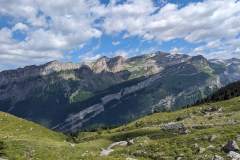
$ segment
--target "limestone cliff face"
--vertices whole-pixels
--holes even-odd
[[[54,61],[50,62],[43,66],[40,70],[40,75],[46,75],[56,72],[64,71],[69,70],[73,70],[78,69],[83,65],[79,64],[75,64],[70,62],[64,63],[62,63],[58,61]]]

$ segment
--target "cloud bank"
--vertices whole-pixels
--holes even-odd
[[[172,40],[181,39],[191,44],[199,45],[188,54],[203,54],[209,57],[214,57],[219,56],[227,58],[240,56],[240,1],[232,0],[206,0],[202,2],[192,3],[191,2],[184,6],[180,6],[164,1],[160,5],[151,0],[125,0],[127,1],[111,0],[107,5],[98,0],[50,0],[46,1],[38,0],[0,0],[0,17],[9,17],[4,21],[9,21],[10,25],[1,27],[0,32],[0,59],[2,68],[7,68],[13,66],[23,66],[29,64],[37,64],[56,59],[65,59],[67,52],[80,47],[93,38],[100,38],[104,35],[112,35],[124,33],[123,37],[130,37],[134,36],[147,41],[152,41],[167,42]],[[115,41],[111,44],[115,46],[120,42]],[[20,38],[16,34],[22,35]]]

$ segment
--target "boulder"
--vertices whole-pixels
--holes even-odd
[[[240,160],[240,154],[236,152],[232,151],[231,150],[228,154],[228,157],[232,158],[232,160]]]
[[[71,147],[75,147],[75,144],[71,143],[69,143]]]
[[[231,140],[229,141],[228,142],[226,145],[224,145],[223,149],[222,147],[223,151],[227,153],[231,151],[239,151],[239,148],[236,142],[237,141]]]
[[[224,158],[220,156],[216,155],[211,159],[214,160],[224,160]]]
[[[209,141],[212,142],[218,137],[216,135],[212,135],[209,137]]]
[[[194,148],[199,148],[199,146],[196,142],[194,145]]]
[[[236,137],[237,141],[240,141],[240,136],[239,133]]]
[[[127,145],[130,146],[128,145],[133,145],[134,144],[134,140],[132,138],[131,140],[127,140]]]
[[[179,123],[172,122],[165,124],[162,126],[163,131],[164,130],[168,130],[166,131],[175,130],[179,130],[179,129],[184,127],[183,123]]]
[[[201,147],[199,147],[198,152],[200,154],[204,153],[206,150],[205,148]]]
[[[204,114],[216,112],[220,112],[221,110],[222,109],[214,106],[209,106],[209,107],[202,110],[203,115]]]
[[[183,123],[169,122],[171,123],[164,124],[161,128],[166,131],[177,133],[182,134],[188,134],[190,131],[185,127]]]
[[[183,160],[184,158],[184,154],[181,154],[174,159],[178,160]]]
[[[210,145],[206,148],[209,149],[214,149],[215,147],[216,146]]]
[[[186,134],[190,133],[190,129],[189,131],[186,127],[183,127],[179,129],[178,133],[181,134]]]

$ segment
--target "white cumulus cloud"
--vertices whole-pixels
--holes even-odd
[[[99,38],[105,34],[109,35],[118,34],[124,32],[124,38],[135,36],[145,40],[162,42],[177,39],[182,39],[190,43],[201,45],[194,49],[191,54],[195,54],[200,53],[210,57],[221,55],[225,57],[240,57],[239,53],[240,29],[240,1],[232,0],[205,0],[201,2],[190,3],[184,6],[180,6],[169,2],[165,0],[157,0],[157,4],[152,0],[128,0],[124,1],[114,0],[110,0],[109,4],[103,4],[98,0],[22,0],[0,0],[0,16],[8,16],[12,18],[13,26],[8,28],[4,27],[0,29],[0,59],[2,68],[7,68],[7,66],[13,66],[17,67],[33,63],[41,63],[55,59],[65,59],[64,53],[73,49],[78,48],[88,41],[93,38]],[[25,31],[26,37],[21,41],[16,41],[13,36],[15,30]],[[117,41],[111,44],[117,45]],[[92,53],[90,57],[95,57]]]

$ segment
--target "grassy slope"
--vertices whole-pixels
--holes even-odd
[[[73,147],[70,142],[67,142],[67,137],[62,134],[57,133],[49,130],[45,128],[33,123],[16,117],[2,112],[0,112],[0,142],[3,142],[3,150],[0,146],[0,153],[3,153],[3,157],[7,157],[8,159],[19,160],[27,160],[31,159],[38,160],[54,160],[59,159],[57,160],[80,159],[84,159],[83,153],[88,150],[95,150],[101,148],[106,142],[98,139],[95,144],[95,142],[86,142],[78,144]]]
[[[10,159],[62,159],[66,160],[83,159],[121,159],[125,160],[128,157],[139,159],[174,159],[181,155],[186,159],[210,159],[216,154],[221,156],[227,158],[226,154],[221,151],[221,145],[232,139],[237,140],[237,135],[240,134],[240,96],[231,100],[198,106],[174,112],[158,113],[148,116],[126,125],[113,129],[87,133],[80,133],[76,139],[79,142],[73,147],[66,141],[67,137],[61,134],[56,133],[32,123],[4,113],[0,113],[0,139],[4,144],[3,154]],[[181,135],[164,131],[160,129],[161,125],[172,121],[186,124],[191,133],[185,135]],[[101,148],[105,148],[113,142],[129,139],[134,138],[134,144],[126,147],[115,147],[113,152],[108,157],[100,157],[99,155]],[[202,112],[208,107],[222,108],[222,110],[206,114]],[[200,146],[207,150],[201,154],[197,152]],[[212,141],[208,139],[214,134],[218,137]],[[210,145],[215,146],[211,148],[206,148]],[[199,146],[195,148],[196,143]],[[240,145],[240,141],[236,142]],[[0,153],[2,152],[0,148]]]
[[[127,147],[117,147],[113,153],[108,157],[112,159],[126,159],[126,157],[130,157],[138,159],[175,159],[181,155],[183,155],[184,159],[211,159],[216,154],[221,156],[227,159],[227,155],[221,151],[221,147],[229,140],[237,140],[237,135],[240,134],[240,97],[230,100],[193,107],[175,112],[165,113],[157,113],[143,118],[124,126],[112,130],[104,131],[100,134],[94,133],[84,137],[81,133],[79,140],[81,141],[97,139],[107,139],[114,142],[131,138],[135,139],[135,144]],[[169,122],[175,122],[184,123],[189,129],[192,132],[186,135],[181,135],[161,130],[159,126]],[[202,113],[208,107],[222,108],[222,111],[218,111],[206,114]],[[198,152],[200,147],[207,149],[204,153],[200,154]],[[212,135],[216,135],[218,137],[213,141],[209,140]],[[199,146],[199,147],[195,147],[195,143]],[[240,145],[240,141],[236,142]],[[210,145],[214,146],[212,149]]]

